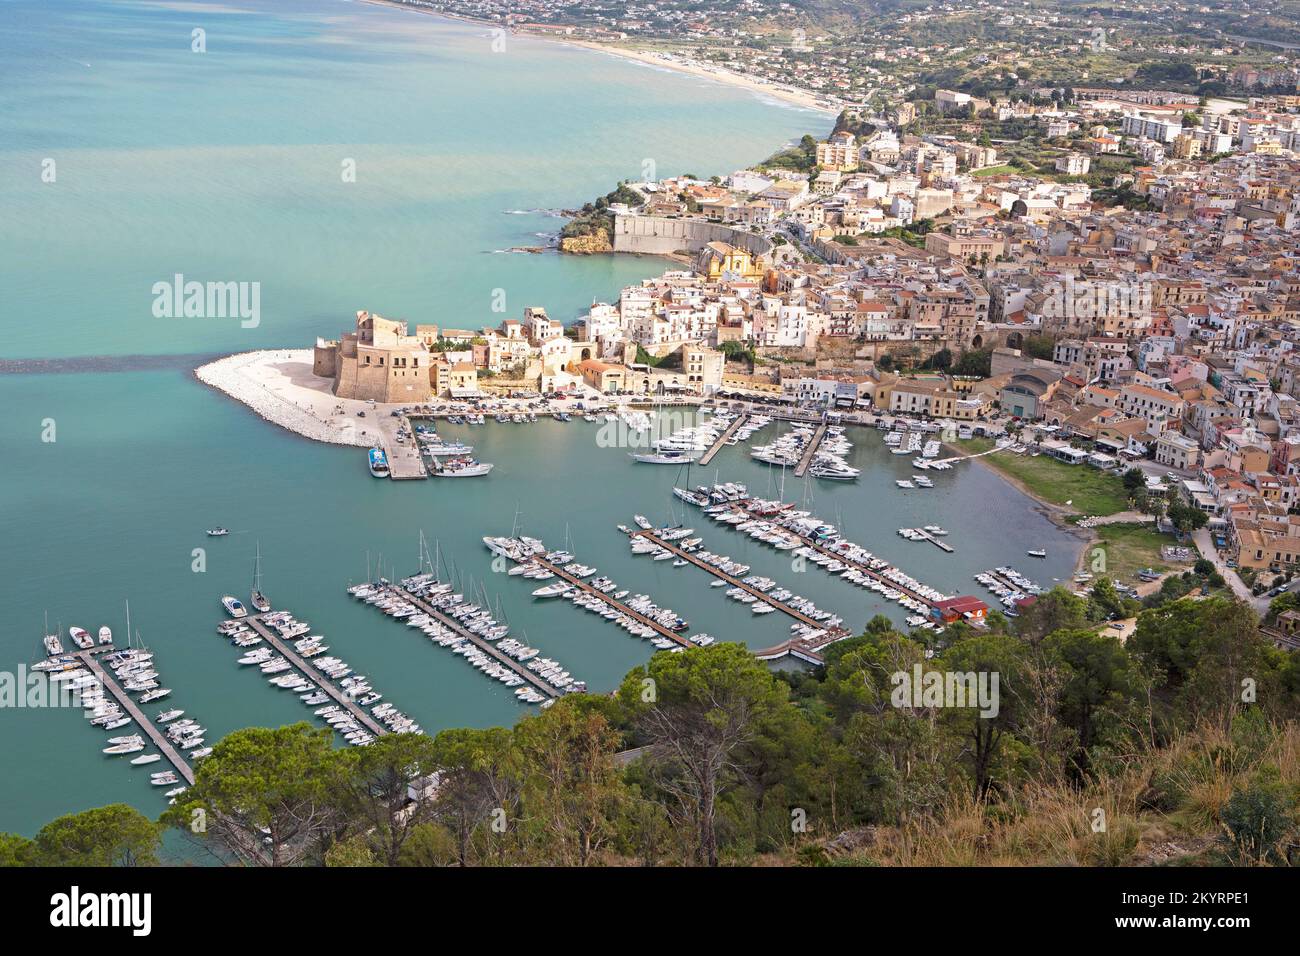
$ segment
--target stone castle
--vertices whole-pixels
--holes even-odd
[[[313,371],[317,376],[334,380],[333,393],[339,397],[387,403],[419,403],[428,401],[432,395],[435,357],[426,344],[438,335],[435,327],[418,326],[416,335],[408,334],[407,323],[386,319],[366,311],[358,311],[355,331],[344,333],[338,341],[318,340],[314,352]]]

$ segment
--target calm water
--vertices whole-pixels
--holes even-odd
[[[491,254],[557,225],[557,220],[503,211],[576,204],[655,157],[660,172],[721,173],[826,120],[723,88],[554,44],[513,40],[507,54],[492,54],[482,29],[359,4],[290,2],[242,13],[231,5],[40,3],[0,2],[0,207],[0,281],[6,308],[4,357],[196,353],[304,343],[339,330],[356,307],[458,326],[499,322],[488,308],[492,288],[507,288],[511,315],[532,303],[565,317],[664,265],[653,260]],[[664,520],[684,509],[670,494],[676,469],[632,464],[623,450],[598,447],[596,425],[578,422],[447,430],[498,466],[486,480],[397,483],[370,479],[360,450],[320,446],[284,433],[194,381],[185,362],[158,369],[0,376],[0,512],[2,516],[0,654],[6,670],[37,657],[43,621],[124,630],[123,601],[158,662],[173,704],[201,720],[211,740],[239,727],[304,719],[306,708],[235,663],[236,653],[214,633],[221,593],[246,594],[259,541],[269,596],[326,635],[333,649],[427,729],[511,722],[524,711],[510,692],[343,591],[379,562],[400,574],[415,570],[421,529],[466,582],[499,600],[514,630],[602,692],[650,654],[649,645],[566,603],[533,602],[530,583],[492,573],[481,535],[509,533],[517,509],[525,530],[561,546],[567,532],[580,559],[681,611],[697,629],[767,647],[788,633],[781,614],[759,618],[710,589],[704,572],[633,558],[615,526],[639,512]],[[980,465],[937,476],[938,489],[903,493],[892,482],[911,469],[862,432],[853,456],[866,473],[856,485],[785,486],[856,539],[938,588],[970,593],[972,572],[1009,561],[1046,582],[1069,571],[1075,545]],[[9,772],[0,776],[0,829],[31,833],[54,815],[123,799],[153,814],[163,806],[140,769],[100,756],[101,738],[75,711],[0,709],[0,739]],[[149,286],[173,273],[263,283],[263,325],[153,319]],[[787,556],[691,517],[707,541],[858,624],[893,607],[814,568],[794,576]],[[708,471],[775,495],[778,476],[732,447]],[[898,538],[896,527],[936,522],[949,528],[956,555]],[[358,158],[358,183],[338,182],[340,156]],[[208,54],[189,53],[192,26],[207,28]],[[57,182],[39,182],[40,160],[57,157]],[[1025,548],[1043,546],[1050,558],[1029,568]],[[192,571],[192,549],[206,548],[206,572]],[[202,535],[216,523],[235,532],[221,540]],[[45,421],[54,422],[56,442],[40,441]]]

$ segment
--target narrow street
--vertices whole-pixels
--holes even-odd
[[[1271,599],[1264,596],[1253,596],[1249,588],[1234,570],[1227,565],[1214,546],[1212,537],[1208,528],[1202,528],[1193,533],[1193,539],[1201,556],[1211,561],[1217,570],[1224,578],[1235,595],[1250,605],[1262,617],[1267,611]]]

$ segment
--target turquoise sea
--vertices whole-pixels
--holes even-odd
[[[728,173],[807,131],[825,132],[830,118],[759,99],[745,92],[548,41],[515,38],[494,54],[486,28],[358,2],[0,2],[0,297],[4,307],[2,359],[94,358],[61,371],[0,375],[1,670],[37,659],[44,623],[125,630],[124,601],[178,706],[207,726],[210,741],[242,725],[284,723],[308,716],[297,701],[236,664],[232,647],[215,635],[221,593],[246,594],[259,543],[269,596],[326,635],[332,648],[427,729],[510,722],[525,712],[510,692],[343,591],[379,565],[400,575],[416,570],[421,530],[467,588],[485,588],[514,630],[602,692],[650,655],[649,645],[567,603],[534,602],[528,582],[492,573],[481,535],[508,533],[514,521],[559,547],[567,535],[580,559],[679,610],[699,630],[768,647],[788,633],[780,614],[759,619],[710,588],[703,572],[633,558],[614,526],[639,512],[661,520],[684,516],[670,493],[676,470],[633,464],[622,450],[598,447],[597,426],[578,421],[445,429],[498,466],[486,480],[396,483],[371,479],[361,450],[321,446],[283,432],[192,379],[193,355],[306,344],[347,327],[356,308],[462,328],[498,323],[492,291],[505,288],[510,316],[536,304],[565,319],[666,266],[662,259],[503,254],[562,224],[536,210],[578,205],[653,161],[659,175]],[[937,477],[934,492],[901,492],[892,481],[911,470],[871,433],[858,433],[854,458],[866,471],[855,485],[787,483],[784,492],[839,524],[850,536],[938,588],[973,594],[972,572],[1010,562],[1046,583],[1069,572],[1077,545],[984,467],[969,465]],[[163,805],[139,769],[100,755],[101,736],[71,710],[0,708],[0,829],[31,833],[55,815],[122,799],[155,814]],[[729,553],[858,624],[893,607],[813,567],[798,575],[778,552],[694,519],[708,547]],[[179,272],[196,279],[261,282],[262,324],[153,317],[151,286]],[[775,495],[780,476],[730,447],[708,471]],[[949,528],[955,555],[898,538],[896,527],[932,523]],[[205,29],[207,53],[191,52],[192,29]],[[1028,568],[1027,547],[1047,547],[1050,557]],[[356,182],[340,178],[345,159],[356,160]],[[220,523],[234,533],[211,540],[202,531]],[[193,570],[193,549],[205,549],[206,571]],[[43,160],[54,159],[55,181],[42,181]]]

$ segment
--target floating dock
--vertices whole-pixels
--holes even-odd
[[[470,642],[498,663],[510,669],[539,691],[552,698],[563,696],[566,691],[553,686],[523,664],[498,649],[495,645],[464,627],[459,621],[436,608],[422,598],[412,594],[395,585],[389,585],[386,590],[392,595],[413,604],[423,612]]]
[[[153,744],[172,765],[189,786],[196,782],[193,769],[171,742],[144,713],[134,700],[121,688],[96,658],[97,653],[112,652],[111,646],[75,652],[75,656],[92,671],[103,686],[135,721]]]
[[[913,540],[921,540],[928,541],[947,553],[954,553],[954,548],[936,536],[927,531],[923,528],[908,529],[913,531],[916,536]]]
[[[805,475],[828,429],[828,423],[822,422],[816,429],[797,466],[794,471],[794,477],[801,478]]]
[[[799,539],[804,546],[817,551],[882,583],[932,608],[936,606],[935,601],[904,585],[894,581],[878,571],[829,549],[815,539],[785,528],[785,533]],[[772,516],[750,511],[734,503],[731,509],[753,519],[770,521]]]
[[[749,418],[749,414],[739,414],[731,423],[699,460],[697,464],[702,466],[708,465],[720,450],[725,446],[727,442]]]
[[[551,563],[541,556],[532,556],[532,561],[569,583],[590,594],[641,624],[651,628],[662,637],[666,637],[681,646],[689,648],[695,646],[680,633],[666,627],[608,595],[567,571],[562,566]]]
[[[652,541],[657,545],[734,586],[751,594],[758,600],[768,604],[807,626],[833,634],[844,629],[833,627],[829,627],[824,623],[750,585],[673,544],[662,539],[649,530],[632,531],[631,536],[640,536]]]
[[[251,615],[242,619],[247,623],[271,646],[291,663],[304,676],[345,709],[368,731],[376,736],[386,735],[389,731],[377,722],[348,695],[335,686],[326,676],[312,667],[290,646],[260,620],[261,615]]]

